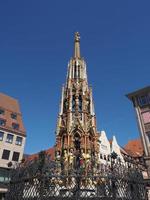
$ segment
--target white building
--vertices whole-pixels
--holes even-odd
[[[99,138],[99,162],[103,164],[109,163],[110,161],[110,159],[111,153],[115,152],[117,154],[117,158],[119,159],[119,157],[122,162],[123,162],[123,157],[120,150],[120,146],[118,144],[115,136],[113,136],[112,140],[108,140],[107,135],[106,137],[106,133],[105,131],[101,131]]]
[[[117,158],[121,160],[123,163],[124,160],[122,155],[120,146],[118,144],[115,136],[112,137],[114,138],[110,141],[110,145],[111,153],[115,152],[117,154]]]
[[[106,135],[105,131],[101,131],[99,139],[99,153],[100,163],[105,164],[110,160],[110,155],[111,151],[110,147],[110,143]]]

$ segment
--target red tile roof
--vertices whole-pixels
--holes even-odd
[[[2,93],[0,93],[0,107],[1,107],[8,110],[16,113],[20,113],[21,114],[18,101],[15,99]]]
[[[46,150],[46,154],[50,156],[51,160],[54,160],[55,158],[55,150],[53,146],[52,148],[50,148]]]
[[[0,93],[0,109],[4,109],[5,113],[0,115],[0,118],[4,120],[7,123],[3,126],[0,126],[1,129],[14,133],[16,133],[24,136],[26,135],[25,131],[26,133],[23,123],[22,116],[20,111],[20,107],[18,101],[15,99],[2,93]],[[12,119],[11,116],[12,112],[13,113],[17,114],[17,119]],[[19,125],[19,129],[14,129],[12,125],[14,124],[18,124]]]
[[[136,140],[132,140],[128,141],[128,142],[125,146],[124,148],[126,152],[127,151],[128,154],[134,157],[139,157],[143,155],[143,148],[142,143],[140,139],[134,139]]]
[[[46,150],[45,149],[46,154],[50,156],[51,160],[54,160],[55,158],[55,150],[53,146],[52,148],[50,148]],[[38,153],[32,154],[26,157],[25,159],[26,161],[30,161],[33,160],[38,159],[39,151]]]

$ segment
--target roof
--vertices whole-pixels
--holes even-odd
[[[122,147],[120,147],[120,149],[121,153],[125,155],[129,155],[127,151]]]
[[[16,113],[20,113],[21,114],[19,106],[18,100],[15,99],[2,93],[0,93],[0,107]]]
[[[49,157],[50,155],[51,160],[54,160],[55,158],[55,151],[54,147],[52,147],[46,150],[44,150]],[[25,156],[24,157],[26,161],[30,161],[33,160],[38,159],[38,156],[40,152],[37,153]]]
[[[133,99],[131,98],[137,95],[142,94],[149,92],[150,92],[150,86],[146,86],[148,87],[145,87],[141,89],[135,91],[126,95],[131,101]]]
[[[136,157],[141,157],[143,154],[143,148],[142,143],[140,139],[134,139],[136,140],[132,140],[128,141],[128,142],[125,146],[124,148],[127,153],[131,156]]]
[[[21,136],[25,136],[26,135],[25,131],[26,132],[24,127],[22,117],[18,100],[15,99],[2,93],[0,93],[0,108],[5,110],[5,113],[0,115],[0,119],[4,120],[5,121],[5,125],[1,125],[0,128],[2,130],[4,130],[21,135]],[[19,128],[18,129],[14,129],[13,126],[13,124],[19,124]],[[12,118],[11,115],[13,113],[17,114],[17,118],[15,119]]]

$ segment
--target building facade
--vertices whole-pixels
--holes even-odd
[[[144,151],[144,155],[146,164],[148,168],[148,172],[150,177],[150,86],[144,88],[131,93],[126,96],[132,101],[136,114],[141,139]]]
[[[121,152],[121,148],[118,143],[115,136],[110,140],[108,140],[107,136],[105,131],[101,131],[101,133],[99,135],[99,164],[106,164],[110,163],[111,158],[111,154],[115,153],[117,157],[117,159],[118,159],[122,162],[124,162],[123,156]]]
[[[86,69],[86,64],[84,60],[80,54],[80,38],[79,33],[75,33],[74,48],[74,54],[70,61],[68,65],[68,70],[66,84],[62,89],[62,94],[57,126],[56,135],[56,161],[61,163],[61,168],[66,169],[78,168],[82,164],[89,168],[94,160],[97,160],[98,150],[99,152],[98,145],[97,141],[98,139],[98,135],[96,127],[96,118],[94,108],[93,98],[92,93],[92,88],[88,86],[88,83]]]
[[[99,135],[99,163],[101,164],[105,164],[109,162],[110,160],[111,149],[110,148],[110,143],[108,139],[105,131],[101,131]]]
[[[2,198],[7,190],[7,188],[5,188],[5,182],[6,184],[9,180],[9,168],[16,163],[20,162],[22,160],[26,136],[25,130],[22,119],[22,115],[20,110],[18,101],[15,99],[4,94],[0,93],[0,194],[1,198]]]

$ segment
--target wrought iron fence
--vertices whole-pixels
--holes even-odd
[[[57,163],[51,161],[43,156],[38,160],[20,164],[14,169],[12,169],[11,176],[11,181],[9,187],[9,191],[7,195],[7,200],[53,200],[66,199],[70,200],[77,199],[91,199],[99,200],[97,199],[107,200],[111,199],[116,200],[147,200],[147,193],[142,174],[141,170],[135,165],[130,163],[121,163],[114,160],[110,163],[106,165],[100,165],[95,169],[89,169],[89,170],[80,168],[75,170],[66,171],[62,171],[58,168]]]

